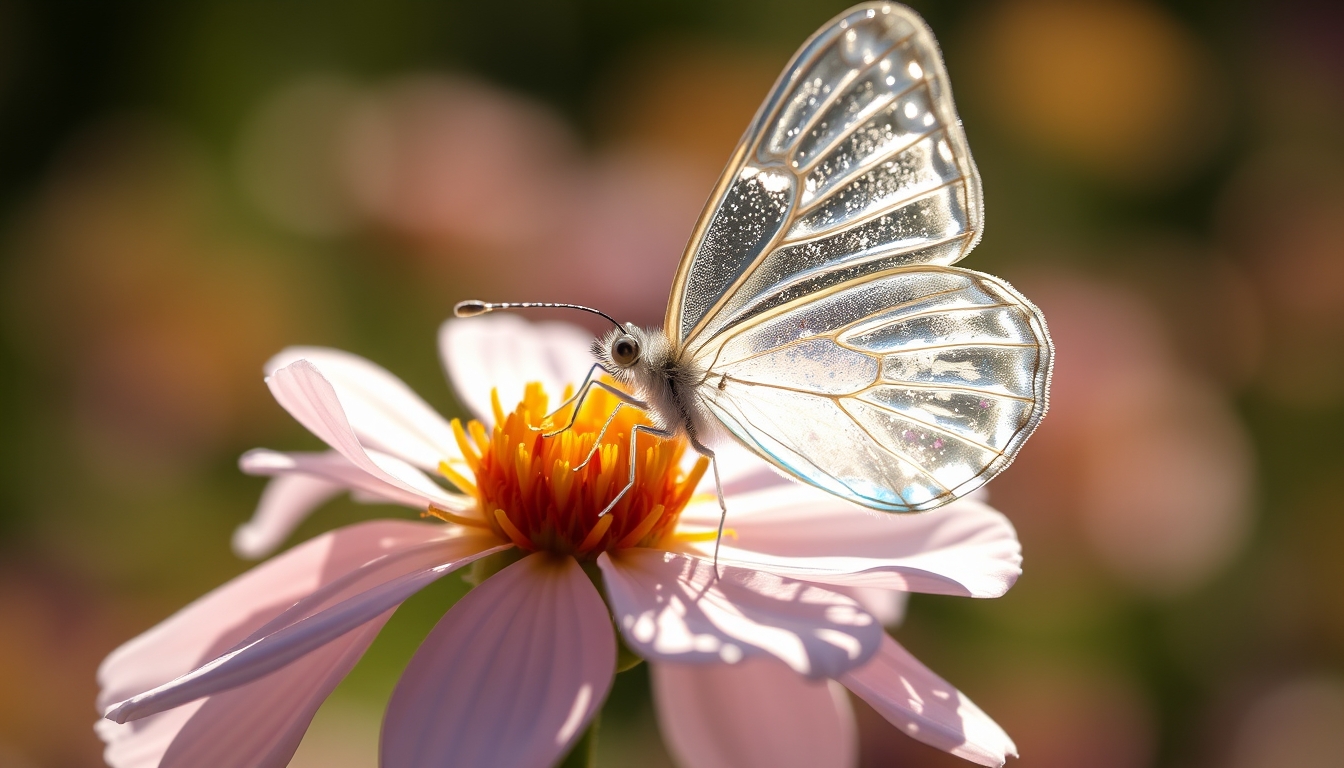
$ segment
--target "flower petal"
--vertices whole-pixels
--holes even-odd
[[[266,381],[277,401],[298,421],[333,448],[353,465],[381,481],[411,494],[411,498],[420,498],[422,504],[441,503],[452,497],[441,489],[430,496],[427,488],[408,481],[391,473],[372,458],[359,441],[347,418],[341,401],[334,387],[310,361],[299,360],[273,372]]]
[[[577,387],[595,362],[591,352],[592,336],[578,327],[563,323],[531,323],[514,315],[499,313],[470,319],[450,319],[441,326],[439,336],[441,358],[458,397],[480,421],[489,426],[494,421],[491,394],[492,387],[498,389],[500,402],[507,411],[520,401],[527,382],[540,382],[553,397],[558,397],[568,383]]]
[[[321,534],[256,567],[193,602],[169,618],[113,651],[103,662],[98,671],[100,711],[110,704],[167,682],[227,650],[304,597],[380,556],[444,537],[443,525],[405,521],[373,520]]]
[[[188,702],[242,685],[291,663],[384,614],[433,581],[477,559],[510,547],[489,534],[453,536],[412,546],[371,561],[314,591],[249,635],[230,650],[182,676],[110,707],[104,716],[119,723],[142,718]]]
[[[735,665],[650,663],[650,672],[661,731],[678,764],[702,768],[770,768],[793,765],[821,768],[843,768],[856,764],[857,742],[854,720],[844,690],[832,681],[810,681],[771,659],[749,659]]]
[[[704,559],[650,549],[630,549],[598,557],[614,614],[627,644],[644,658],[675,662],[735,662],[749,656],[773,656],[799,673],[811,677],[833,677],[866,661],[877,649],[883,632],[880,624],[851,598],[822,587],[743,568],[722,566],[722,576],[716,579],[713,565]]]
[[[233,551],[239,556],[248,559],[260,559],[273,553],[305,518],[315,509],[347,489],[345,486],[321,478],[303,474],[282,474],[270,481],[263,492],[251,520],[237,527],[232,538]]]
[[[443,765],[518,766],[550,766],[559,760],[580,736],[608,693],[617,656],[609,615],[600,595],[575,560],[536,552],[492,576],[458,602],[427,637],[401,677],[389,703],[381,739],[381,767],[386,768],[436,768]]]
[[[400,458],[423,469],[434,470],[442,460],[460,459],[461,455],[448,422],[401,380],[382,367],[360,356],[331,348],[298,346],[286,348],[266,363],[265,370],[268,377],[280,369],[300,359],[308,360],[319,369],[336,390],[351,426],[362,444]]]
[[[981,765],[1002,766],[1008,756],[1017,756],[1015,744],[1000,727],[962,694],[919,662],[893,639],[884,635],[881,650],[869,663],[840,677],[839,681],[869,704],[890,722],[915,739]]]
[[[852,597],[866,610],[874,616],[885,627],[894,627],[903,623],[910,592],[868,587],[850,587],[831,584],[829,588]]]
[[[331,482],[350,490],[357,500],[376,503],[392,503],[422,510],[430,502],[457,513],[474,508],[475,502],[467,496],[448,492],[415,467],[391,456],[374,451],[366,451],[367,456],[384,474],[396,479],[396,485],[370,473],[336,452],[278,452],[267,449],[254,449],[240,457],[240,467],[245,473],[265,476],[304,475]]]
[[[963,499],[931,512],[906,515],[881,515],[815,489],[792,484],[729,498],[727,527],[736,534],[723,540],[718,561],[814,582],[975,597],[999,597],[1007,591],[1021,573],[1020,545],[1013,527],[1001,513],[978,501]],[[711,527],[719,524],[717,502],[699,502],[683,511],[682,525]],[[682,549],[700,556],[712,556],[714,541],[683,544]]]
[[[191,768],[208,765],[214,768],[281,768],[288,764],[319,706],[356,663],[383,625],[390,612],[279,670],[246,685],[132,723],[120,724],[100,719],[94,728],[107,744],[104,760],[114,768]]]
[[[478,517],[474,500],[467,496],[448,493],[413,466],[389,455],[367,450],[370,459],[388,473],[421,493],[408,493],[403,486],[392,485],[364,471],[337,452],[308,453],[300,452],[281,453],[264,449],[254,449],[240,457],[240,467],[244,473],[275,477],[263,493],[253,517],[234,532],[233,548],[240,557],[256,559],[269,555],[320,505],[346,489],[358,501],[368,503],[392,503],[422,509],[426,498],[433,498],[438,506],[466,517]]]

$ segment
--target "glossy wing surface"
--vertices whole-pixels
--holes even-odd
[[[740,322],[804,296],[821,293],[856,277],[910,264],[952,264],[973,246],[982,230],[981,185],[955,110],[937,43],[920,18],[905,6],[873,2],[853,9],[825,26],[800,49],[757,114],[709,201],[674,282],[665,328],[669,336],[692,352]]]
[[[697,362],[710,372],[700,391],[704,403],[738,440],[804,481],[868,507],[900,513],[934,508],[979,487],[1005,468],[1046,412],[1052,347],[1041,313],[1005,282],[991,276],[959,268],[923,265],[896,269],[841,284],[738,323],[703,347]]]

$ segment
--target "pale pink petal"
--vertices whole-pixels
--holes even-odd
[[[736,662],[746,657],[767,656],[781,660],[798,673],[812,677],[833,677],[866,661],[877,650],[883,631],[880,624],[851,598],[822,587],[743,568],[723,565],[721,578],[715,578],[713,564],[703,559],[650,549],[630,549],[598,557],[614,615],[628,645],[643,658],[674,662]]]
[[[267,376],[300,359],[308,360],[319,369],[336,390],[351,426],[363,445],[400,458],[423,469],[435,470],[440,461],[462,458],[448,422],[401,380],[383,368],[360,356],[334,349],[317,347],[289,347],[273,357],[265,366]]]
[[[557,763],[582,733],[608,694],[616,663],[615,640],[606,606],[576,560],[537,552],[495,574],[460,600],[430,633],[405,670],[389,702],[381,738],[382,768],[437,768],[443,765],[544,767]]]
[[[491,534],[454,536],[413,546],[384,556],[350,572],[308,595],[242,640],[237,646],[203,665],[167,683],[111,706],[104,717],[120,723],[138,719],[251,682],[304,656],[384,614],[433,581],[477,559],[513,546],[501,543]]]
[[[903,622],[910,592],[870,587],[849,587],[831,584],[827,586],[836,591],[853,597],[861,606],[875,617],[885,627],[894,627]]]
[[[819,490],[796,484],[729,497],[726,527],[732,533],[723,538],[718,561],[820,583],[978,597],[999,597],[1007,591],[1021,573],[1020,545],[1013,527],[1002,514],[979,502],[965,498],[933,511],[908,515],[884,514],[867,510]],[[719,509],[715,501],[700,501],[686,508],[681,520],[684,527],[711,529],[718,525]],[[683,544],[680,549],[705,557],[713,556],[714,541]]]
[[[392,503],[423,510],[430,501],[442,508],[457,512],[471,509],[476,504],[470,497],[446,491],[414,466],[390,456],[374,451],[366,451],[367,458],[382,471],[382,475],[375,475],[356,465],[338,452],[278,452],[267,449],[254,449],[240,457],[240,467],[246,474],[272,476],[297,475],[308,476],[337,484],[355,493],[359,501]],[[397,483],[390,482],[384,477],[393,477]]]
[[[592,336],[578,327],[562,323],[531,323],[515,315],[502,312],[481,317],[448,320],[441,327],[439,336],[441,357],[450,380],[459,398],[479,420],[488,425],[494,421],[491,399],[492,388],[498,388],[500,402],[505,411],[511,411],[522,399],[524,385],[530,382],[540,382],[553,399],[551,406],[556,407],[566,384],[578,386],[595,362],[590,350]]]
[[[266,380],[278,403],[310,431],[332,447],[353,465],[381,481],[417,496],[423,496],[423,504],[438,503],[448,492],[442,492],[436,496],[425,495],[425,489],[392,474],[374,460],[359,441],[348,420],[336,390],[310,361],[299,360],[273,372]]]
[[[163,622],[113,651],[102,663],[98,672],[100,711],[115,702],[170,681],[228,650],[299,600],[381,556],[445,537],[445,526],[423,522],[372,520],[319,535],[256,567],[191,603]]]
[[[772,659],[749,659],[735,665],[713,664],[708,665],[650,662],[649,666],[658,717],[664,739],[680,765],[697,768],[776,768],[780,766],[807,766],[811,768],[844,768],[856,764],[858,739],[845,690],[830,680],[808,680]]]
[[[884,635],[881,650],[868,664],[848,672],[839,678],[840,682],[870,705],[890,722],[915,739],[981,765],[1002,766],[1008,756],[1017,756],[1015,744],[1000,727],[960,692],[919,662],[894,640]]]
[[[233,549],[241,557],[259,559],[270,554],[318,507],[342,491],[349,490],[357,501],[369,503],[393,503],[423,510],[426,498],[433,499],[438,506],[466,517],[479,517],[473,499],[463,495],[448,493],[410,464],[375,451],[368,451],[369,457],[385,471],[421,492],[415,495],[367,473],[336,452],[310,453],[296,452],[284,453],[257,448],[240,457],[240,467],[245,473],[275,477],[263,493],[253,517],[234,532]]]
[[[201,765],[216,768],[281,768],[289,762],[319,706],[365,652],[391,612],[309,654],[287,666],[246,685],[131,723],[119,724],[106,720],[97,721],[96,730],[107,744],[103,757],[112,768],[194,768]]]
[[[104,743],[104,760],[112,768],[158,768],[164,755],[181,729],[207,700],[201,700],[133,723],[119,724],[103,719],[97,720],[94,725],[95,732]]]
[[[232,541],[233,550],[238,556],[249,559],[260,559],[273,553],[311,512],[345,490],[345,486],[321,478],[303,474],[282,474],[271,480],[263,492],[252,518],[235,530]]]

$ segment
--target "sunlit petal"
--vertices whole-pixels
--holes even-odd
[[[383,368],[360,356],[339,350],[319,347],[289,347],[270,359],[264,368],[268,377],[297,360],[307,360],[319,369],[335,389],[351,426],[363,445],[400,458],[424,469],[434,470],[440,461],[461,457],[448,423],[404,382]]]
[[[253,632],[227,652],[176,679],[110,707],[104,717],[124,723],[251,682],[314,651],[388,611],[431,582],[487,554],[507,548],[491,535],[454,536],[405,548],[361,566],[313,592]]]
[[[816,585],[732,566],[722,566],[722,578],[715,578],[713,565],[707,560],[648,549],[630,549],[598,557],[617,622],[629,646],[645,658],[677,662],[733,663],[750,656],[776,657],[798,673],[811,677],[833,677],[866,661],[876,651],[882,632],[881,625],[851,598]]]
[[[277,401],[298,421],[333,448],[355,466],[382,481],[423,499],[423,504],[443,502],[450,498],[446,490],[431,494],[426,486],[413,483],[394,475],[377,462],[359,441],[347,418],[341,401],[334,387],[312,363],[306,360],[299,360],[273,372],[266,381]]]
[[[169,618],[113,651],[102,663],[97,673],[101,690],[97,704],[100,710],[112,703],[166,683],[228,650],[299,600],[379,557],[443,537],[443,526],[418,522],[378,520],[357,524],[319,535],[256,567],[193,602]]]
[[[606,698],[616,663],[615,642],[605,604],[575,560],[536,552],[491,577],[457,603],[428,636],[404,672],[388,706],[381,741],[381,765],[385,768],[437,768],[444,765],[485,766],[549,766],[566,754]]]
[[[722,540],[720,562],[764,570],[790,577],[834,584],[978,597],[998,597],[1006,592],[1021,573],[1020,545],[1013,528],[1003,515],[976,500],[962,499],[937,510],[917,515],[878,515],[820,491],[792,484],[729,499],[727,525],[735,534]],[[718,525],[718,503],[706,500],[683,512],[682,523],[707,528]],[[712,557],[714,541],[686,543],[686,550]]]
[[[101,719],[94,726],[107,745],[103,756],[112,768],[282,768],[288,764],[319,706],[362,656],[390,614],[386,614],[286,666],[249,684],[132,723],[120,724]]]
[[[530,323],[514,315],[500,313],[466,320],[449,320],[441,326],[439,340],[441,357],[456,393],[477,419],[490,426],[494,420],[491,398],[492,389],[498,389],[500,402],[507,408],[522,400],[524,386],[529,382],[540,382],[547,391],[556,395],[563,392],[567,384],[578,386],[594,363],[590,348],[592,337],[575,326],[558,323]]]
[[[1017,755],[1015,744],[1000,727],[966,697],[919,662],[895,641],[884,635],[880,652],[867,664],[840,677],[840,682],[863,699],[888,720],[913,738],[981,765],[1002,766],[1008,757]]]
[[[233,550],[238,556],[249,559],[260,559],[274,552],[302,521],[308,517],[315,509],[347,489],[342,484],[311,475],[294,473],[278,475],[269,482],[262,494],[252,518],[235,530],[232,541]]]
[[[793,765],[815,768],[843,768],[856,764],[857,738],[847,696],[834,681],[808,681],[785,666],[769,659],[757,658],[732,665],[711,665],[650,662],[650,673],[660,726],[669,748],[681,764],[698,768],[770,768]]]

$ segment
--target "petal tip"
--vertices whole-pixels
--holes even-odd
[[[265,535],[249,522],[240,525],[235,529],[231,541],[231,547],[234,554],[240,558],[248,560],[259,560],[271,554],[274,548],[273,544],[266,540]]]

